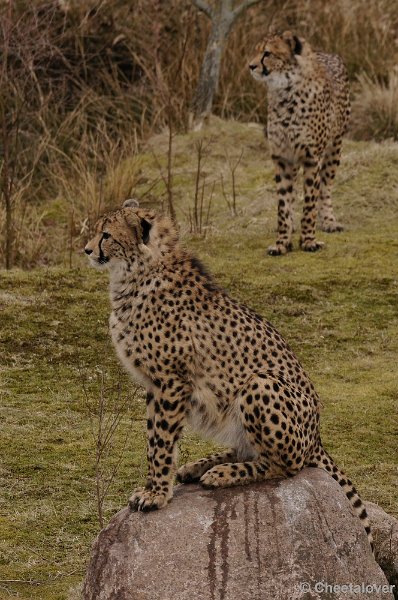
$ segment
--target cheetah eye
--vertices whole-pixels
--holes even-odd
[[[271,55],[271,52],[267,51],[266,50],[263,54],[263,58],[268,57]]]
[[[106,232],[104,232],[102,233],[103,239],[107,239],[111,237],[111,234]]]

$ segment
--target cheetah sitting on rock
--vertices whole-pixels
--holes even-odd
[[[164,507],[172,497],[177,458],[177,443],[185,423],[189,423],[193,429],[231,449],[182,466],[177,472],[177,479],[184,483],[198,481],[207,488],[241,485],[273,478],[294,476],[305,466],[318,467],[327,471],[342,487],[371,537],[366,511],[352,483],[345,477],[322,447],[319,429],[319,397],[293,352],[273,326],[247,307],[234,301],[217,285],[198,260],[180,246],[176,229],[171,220],[150,210],[137,208],[135,201],[127,201],[123,208],[106,215],[98,221],[95,235],[84,248],[93,266],[109,269],[111,303],[110,330],[117,353],[127,370],[147,390],[148,479],[145,487],[134,492],[130,500],[131,509],[146,511]]]
[[[340,57],[313,51],[307,42],[288,31],[281,34],[270,34],[256,47],[257,53],[249,65],[252,76],[267,86],[268,117],[267,122],[267,135],[274,165],[278,196],[278,233],[276,244],[268,249],[270,255],[283,255],[292,249],[292,236],[293,228],[292,209],[295,198],[295,185],[298,171],[302,166],[304,175],[304,204],[300,243],[302,249],[306,251],[317,251],[323,244],[315,239],[315,229],[318,207],[322,230],[328,232],[341,231],[342,227],[335,219],[331,199],[331,187],[340,159],[342,139],[347,127],[350,110],[348,82],[346,70]]]

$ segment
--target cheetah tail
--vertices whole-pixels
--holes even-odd
[[[357,491],[352,483],[336,465],[333,460],[321,446],[319,450],[307,466],[321,468],[330,474],[339,484],[343,489],[349,501],[364,527],[369,542],[373,552],[374,552],[373,538],[372,535],[368,515],[366,509]]]

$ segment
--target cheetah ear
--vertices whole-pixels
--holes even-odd
[[[149,237],[150,231],[152,227],[152,224],[145,219],[143,217],[140,221],[141,228],[142,232],[142,243],[146,245],[149,241]]]
[[[293,35],[290,31],[286,31],[281,35],[284,40],[289,46],[291,50],[294,55],[300,55],[302,51],[303,45],[302,41],[295,35]]]
[[[129,211],[125,211],[124,217],[127,224],[130,229],[134,234],[137,240],[141,239],[143,244],[147,244],[149,240],[149,236],[152,224],[144,218],[140,218],[136,211],[132,210],[127,210]],[[131,208],[130,206],[127,208]]]
[[[139,225],[140,221],[136,212],[137,211],[129,210],[128,211],[124,211],[124,219],[129,229],[133,234],[136,239],[139,239],[140,235],[140,229]]]

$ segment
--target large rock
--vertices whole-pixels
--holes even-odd
[[[270,481],[245,487],[206,491],[197,485],[177,486],[172,504],[160,511],[149,513],[133,513],[127,508],[120,511],[100,534],[94,544],[84,587],[84,600],[266,600],[323,599],[344,600],[361,598],[387,600],[393,599],[385,576],[373,557],[362,526],[338,484],[322,470],[307,469],[292,479]]]
[[[376,504],[369,502],[365,502],[366,508],[370,519],[375,547],[375,558],[385,574],[390,584],[394,585],[394,590],[395,596],[398,600],[398,520],[392,516],[388,514]]]

